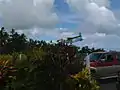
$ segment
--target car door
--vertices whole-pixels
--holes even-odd
[[[116,56],[116,58],[115,58],[117,63],[116,62],[113,66],[114,69],[113,72],[116,73],[120,72],[120,53],[116,53],[115,57]]]
[[[116,62],[115,59],[114,55],[110,54],[104,54],[104,55],[98,63],[97,71],[98,75],[105,77],[111,76],[113,73],[112,73],[114,69],[113,66],[113,64],[114,66]],[[103,60],[105,61],[100,61]]]

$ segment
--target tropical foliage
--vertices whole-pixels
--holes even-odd
[[[94,51],[103,51],[103,49],[93,49],[95,48],[90,49],[87,47],[80,48],[72,45],[68,45],[64,43],[59,42],[57,43],[47,43],[44,41],[35,40],[31,39],[27,39],[25,35],[23,34],[18,34],[13,28],[10,33],[6,32],[4,28],[3,27],[0,31],[0,54],[1,52],[0,59],[0,73],[1,77],[0,78],[0,82],[1,90],[22,90],[20,89],[29,90],[98,90],[99,88],[97,84],[90,76],[85,68],[83,64],[83,59],[86,54],[86,53],[90,53]]]

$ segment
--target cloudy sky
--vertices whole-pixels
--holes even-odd
[[[76,42],[75,45],[82,46],[89,45],[87,46],[93,47],[120,50],[120,0],[0,0],[0,25],[5,27],[8,30],[12,29],[10,28],[15,28],[19,33],[24,32],[28,37],[41,40],[47,40],[47,41],[51,40],[55,40],[66,37],[78,35],[79,32],[82,32],[84,39],[82,42]]]

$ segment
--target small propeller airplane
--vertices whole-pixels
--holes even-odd
[[[64,39],[58,40],[59,41],[72,44],[72,43],[80,41],[84,40],[83,39],[81,33],[78,34],[80,35],[73,37],[68,37],[67,40],[62,40]]]

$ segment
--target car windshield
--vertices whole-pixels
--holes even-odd
[[[91,61],[95,61],[100,59],[103,55],[103,53],[94,53],[90,54],[90,58],[89,56],[90,60]]]

